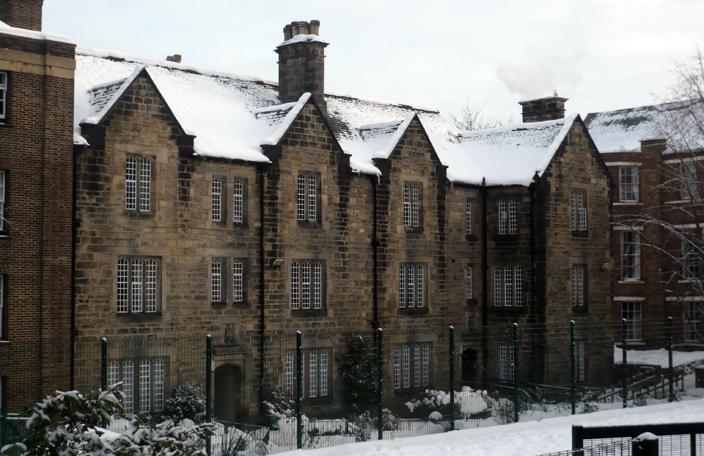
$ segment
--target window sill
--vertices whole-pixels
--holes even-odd
[[[491,305],[488,310],[490,314],[521,314],[528,313],[528,309],[527,306],[499,306]]]
[[[587,230],[573,230],[572,232],[572,236],[575,237],[588,238],[589,236],[589,234]]]
[[[405,233],[408,234],[421,234],[425,231],[424,230],[422,226],[417,227],[407,226],[404,225]]]
[[[518,241],[520,238],[520,233],[515,233],[517,234],[498,234],[494,235],[494,241],[497,242],[507,242]]]
[[[627,347],[645,347],[646,343],[641,341],[641,339],[637,339],[639,340],[627,340],[626,343]],[[620,364],[621,359],[619,358],[621,357],[615,357],[615,362],[616,364]],[[623,344],[620,341],[616,343],[616,347],[621,348]]]
[[[588,306],[573,306],[572,309],[573,314],[585,314],[589,313],[589,309]]]
[[[613,205],[616,206],[642,206],[643,204],[642,202],[638,201],[621,201],[617,202],[614,202]]]
[[[429,309],[427,307],[423,307],[421,308],[398,308],[398,312],[397,310],[398,315],[415,316],[422,315],[426,315],[429,313]]]
[[[319,221],[297,220],[297,225],[299,228],[312,229],[322,229],[322,225]]]
[[[310,406],[315,406],[330,405],[334,404],[333,395],[328,395],[326,396],[310,398],[305,398],[304,401],[306,403]],[[330,388],[330,386],[327,387]]]
[[[697,279],[681,279],[683,280],[678,280],[678,283],[697,283],[700,281]]]
[[[692,201],[693,200],[685,199],[681,199],[679,200],[675,200],[665,201],[664,204],[678,204],[691,203]]]
[[[645,282],[643,280],[639,279],[622,279],[617,282],[620,284],[644,284]]]
[[[296,318],[324,318],[328,316],[327,309],[317,310],[295,310],[291,309],[291,317]]]
[[[155,313],[141,313],[137,314],[133,313],[116,313],[118,319],[127,321],[132,322],[150,322],[157,321],[161,320],[162,316],[161,312],[157,312]]]
[[[145,211],[129,210],[125,209],[125,215],[129,217],[140,218],[153,218],[155,215],[155,211]]]
[[[11,345],[11,342],[9,340],[5,339],[0,339],[0,346],[5,345]]]

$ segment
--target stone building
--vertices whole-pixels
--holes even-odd
[[[42,0],[11,1],[3,0],[0,4],[0,413],[19,412],[55,388],[69,389],[71,377],[72,273],[73,104],[74,96],[75,45],[67,38],[41,32]]]
[[[530,360],[531,381],[567,383],[569,374],[551,349],[550,328],[575,320],[592,330],[578,333],[579,381],[606,376],[612,356],[589,345],[590,339],[609,337],[598,326],[612,309],[609,285],[611,178],[579,115],[564,116],[565,99],[556,96],[523,103],[526,123],[492,130],[462,133],[433,110],[324,93],[324,43],[318,35],[320,23],[295,22],[284,29],[284,42],[278,46],[279,84],[183,66],[179,58],[156,62],[78,48],[77,54],[76,117],[82,137],[76,144],[75,334],[78,343],[106,335],[110,340],[213,335],[232,339],[244,334],[338,333],[376,328],[401,329],[415,337],[389,345],[387,372],[394,395],[434,385],[437,361],[447,356],[426,329],[454,325],[462,335],[458,357],[466,384],[509,381],[511,368],[505,326],[515,322],[535,328],[532,340],[520,347],[522,357]],[[293,380],[291,352],[251,354],[242,355],[257,359],[237,363],[215,356],[215,395],[247,397],[238,413],[252,413],[255,390],[266,380],[290,387]],[[156,355],[139,358],[127,356],[110,364],[110,380],[130,380],[133,409],[158,412],[186,361]],[[334,363],[341,347],[330,344],[306,348],[306,397],[334,396],[340,388]]]
[[[667,336],[664,323],[667,317],[674,317],[673,338],[679,348],[689,349],[700,347],[703,339],[700,326],[704,296],[700,281],[702,208],[701,199],[701,146],[695,138],[694,147],[681,147],[675,143],[677,130],[686,131],[688,121],[692,119],[690,109],[701,109],[697,103],[668,103],[627,109],[589,114],[586,119],[590,133],[598,147],[618,188],[613,197],[612,255],[615,263],[612,274],[613,309],[611,317],[615,320],[627,319],[627,340],[631,347],[663,347]]]

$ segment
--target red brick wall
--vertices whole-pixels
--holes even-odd
[[[6,216],[6,236],[0,238],[0,272],[6,277],[4,341],[0,342],[0,372],[5,386],[3,412],[19,412],[39,399],[52,388],[70,388],[70,372],[72,233],[73,138],[72,134],[74,81],[70,79],[43,76],[9,71],[8,110],[7,123],[0,125],[0,169],[7,171]],[[29,40],[27,48],[32,50],[36,42]]]

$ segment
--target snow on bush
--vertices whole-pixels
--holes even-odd
[[[166,402],[166,409],[164,413],[165,416],[177,422],[187,419],[191,420],[196,423],[200,423],[206,420],[206,400],[201,387],[188,382],[181,382],[174,389],[170,399]]]
[[[107,431],[100,426],[110,423],[113,416],[124,413],[119,400],[124,396],[117,388],[120,384],[116,384],[104,391],[95,391],[83,397],[78,391],[56,392],[34,407],[32,415],[26,424],[29,430],[27,439],[22,443],[4,446],[0,452],[5,453],[16,450],[21,456],[76,456],[81,455],[104,456],[160,456],[205,454],[203,450],[203,440],[213,434],[211,427],[207,425],[196,426],[188,431],[169,420],[161,423],[145,423],[140,417],[134,417],[121,435]]]

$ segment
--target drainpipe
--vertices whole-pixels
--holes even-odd
[[[372,241],[371,241],[373,252],[373,288],[372,292],[373,302],[373,320],[372,325],[373,329],[379,328],[378,309],[378,248],[379,242],[377,236],[377,182],[374,177],[371,177],[373,202],[373,226]]]
[[[488,277],[489,272],[487,252],[488,241],[487,237],[488,229],[487,209],[488,205],[487,200],[487,192],[485,178],[483,178],[480,190],[482,205],[481,217],[482,255],[482,314],[482,379],[483,389],[485,389],[488,381],[488,357],[489,353],[488,346]]]
[[[265,253],[264,249],[265,245],[264,239],[265,233],[264,225],[265,205],[264,201],[265,193],[265,173],[263,168],[259,168],[260,182],[260,299],[260,345],[259,362],[260,366],[258,391],[259,415],[261,417],[265,415],[264,402],[264,390],[265,336],[265,257]]]

